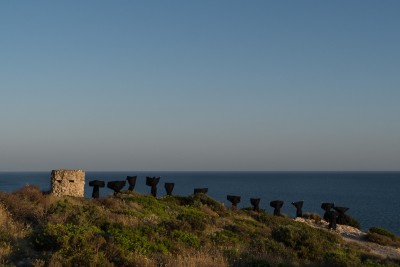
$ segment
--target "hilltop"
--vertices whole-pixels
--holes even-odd
[[[36,186],[28,186],[12,193],[0,192],[0,264],[4,266],[175,266],[349,266],[400,266],[400,238],[382,229],[375,228],[366,234],[350,226],[339,226],[337,232],[328,230],[322,219],[314,214],[305,219],[296,219],[273,216],[263,211],[255,212],[248,208],[238,210],[226,207],[221,203],[203,194],[188,196],[167,196],[159,198],[127,191],[120,194],[95,200],[75,197],[60,197],[44,194]]]

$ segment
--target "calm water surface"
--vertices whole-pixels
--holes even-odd
[[[290,216],[295,216],[295,208],[289,203],[293,201],[304,200],[303,212],[316,212],[322,215],[323,211],[320,207],[321,202],[333,202],[338,206],[350,207],[348,214],[360,221],[363,231],[373,226],[380,226],[400,235],[400,172],[151,172],[137,172],[133,171],[119,172],[96,172],[86,171],[85,197],[90,197],[92,190],[88,185],[88,181],[98,179],[106,181],[119,180],[125,180],[127,175],[138,175],[135,191],[148,195],[150,188],[145,183],[145,176],[162,176],[158,188],[158,196],[165,195],[164,182],[175,182],[174,195],[189,195],[193,193],[193,189],[199,187],[208,187],[210,196],[229,205],[226,199],[226,194],[239,195],[243,198],[238,207],[246,207],[250,206],[249,198],[254,197],[261,198],[260,206],[268,212],[273,212],[268,202],[279,199],[285,202],[282,212]],[[25,185],[37,185],[43,190],[50,190],[50,172],[0,172],[0,190],[10,192],[18,189]],[[111,190],[103,187],[100,191],[100,196],[106,196],[112,194]]]

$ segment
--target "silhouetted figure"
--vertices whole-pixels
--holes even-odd
[[[330,220],[329,219],[329,224],[328,228],[331,229],[336,230],[338,213],[334,211],[328,211]]]
[[[114,195],[117,195],[126,184],[126,181],[111,181],[107,183],[107,187],[113,190],[114,191]]]
[[[208,188],[195,188],[194,190],[194,194],[199,194],[200,193],[207,194],[208,192]]]
[[[227,195],[227,200],[231,202],[232,204],[232,208],[236,208],[235,209],[237,208],[237,204],[240,203],[241,197],[239,196],[231,195]]]
[[[280,210],[282,207],[284,203],[284,202],[279,200],[275,200],[270,202],[270,206],[274,208],[274,215],[277,216],[281,216]]]
[[[160,179],[160,177],[146,177],[146,184],[147,186],[151,186],[151,195],[155,197],[156,197],[157,193],[157,184],[159,183]]]
[[[99,189],[100,187],[104,187],[105,186],[105,182],[100,180],[93,180],[89,182],[89,186],[93,187],[92,198],[96,199],[99,198]]]
[[[259,208],[260,198],[250,198],[250,202],[253,207],[253,211],[259,212],[260,209]]]
[[[339,224],[347,225],[348,223],[345,213],[345,212],[350,209],[346,207],[334,207],[334,211],[335,209],[338,213],[337,222]]]
[[[325,212],[323,216],[324,220],[328,222],[332,221],[331,220],[331,217],[330,212],[333,207],[334,207],[334,203],[323,203],[322,202],[321,207]]]
[[[290,203],[296,208],[296,217],[302,217],[302,209],[304,201],[296,201],[298,202],[294,202]]]
[[[172,183],[166,183],[165,182],[164,187],[167,193],[167,195],[171,196],[172,194],[172,190],[173,192],[174,186],[176,184]]]
[[[130,191],[134,191],[135,186],[136,184],[137,176],[127,176],[127,178],[126,178],[129,184],[129,186],[128,190]]]

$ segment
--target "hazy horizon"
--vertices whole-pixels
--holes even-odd
[[[121,173],[132,172],[132,175],[136,173],[149,173],[150,176],[152,172],[153,173],[198,173],[196,172],[203,173],[400,173],[400,170],[384,171],[371,171],[349,170],[345,171],[339,170],[324,170],[320,171],[316,170],[304,170],[300,171],[292,170],[284,170],[286,171],[278,170],[260,170],[256,171],[252,170],[217,170],[212,171],[206,170],[88,170],[80,169],[86,172],[112,173]],[[0,173],[38,173],[47,172],[50,174],[52,170],[66,169],[64,168],[58,168],[60,169],[44,170],[33,170],[35,171],[27,170],[18,170],[20,171],[12,170],[0,170]],[[72,168],[67,170],[73,170]]]
[[[175,1],[100,1],[44,1],[26,2],[0,1],[0,171],[43,171],[62,168],[92,170],[230,171],[399,171],[400,167],[400,74],[400,15],[400,1],[338,1],[332,2],[310,1],[201,1],[197,2]]]

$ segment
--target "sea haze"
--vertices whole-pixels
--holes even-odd
[[[125,180],[127,176],[138,175],[135,191],[144,194],[150,194],[150,187],[145,185],[145,176],[160,176],[161,180],[158,186],[158,196],[165,195],[164,182],[175,182],[174,195],[191,195],[194,188],[207,187],[211,197],[230,205],[226,198],[228,194],[241,196],[239,207],[250,207],[250,198],[257,197],[261,198],[260,207],[270,213],[274,210],[268,205],[270,201],[279,199],[285,201],[282,212],[292,217],[295,215],[295,209],[290,203],[294,201],[304,200],[303,212],[316,212],[322,215],[323,211],[320,207],[322,202],[333,202],[338,206],[350,207],[348,214],[360,222],[363,230],[367,230],[371,227],[376,226],[382,227],[400,235],[399,223],[400,219],[400,196],[399,192],[400,186],[400,172],[182,172],[142,171],[100,172],[86,171],[85,197],[91,197],[92,188],[88,186],[88,181],[98,179],[106,181]],[[50,189],[50,172],[0,172],[0,190],[10,192],[18,189],[25,185],[37,185],[44,191]],[[111,190],[103,187],[99,192],[102,197],[112,194]]]

